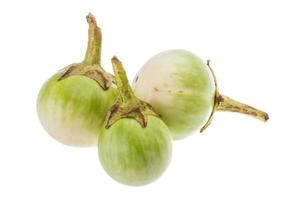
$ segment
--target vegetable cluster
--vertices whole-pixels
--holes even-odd
[[[219,93],[215,76],[208,62],[204,62],[197,56],[186,50],[169,50],[156,55],[146,62],[135,78],[131,88],[122,64],[116,56],[111,59],[115,77],[106,71],[100,66],[102,34],[93,15],[89,13],[87,20],[89,26],[88,35],[88,44],[85,59],[79,63],[74,63],[54,74],[42,87],[38,95],[37,104],[38,116],[43,127],[53,138],[64,144],[72,146],[94,146],[98,144],[99,159],[104,169],[112,178],[121,183],[135,186],[148,184],[160,177],[166,169],[171,159],[172,147],[172,139],[179,139],[184,138],[197,130],[204,131],[212,121],[213,116],[216,111],[228,111],[241,113],[253,116],[263,121],[268,121],[267,113],[232,99]]]

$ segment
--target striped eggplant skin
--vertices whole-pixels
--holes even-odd
[[[200,129],[208,120],[213,109],[215,98],[215,81],[210,69],[199,57],[186,50],[169,50],[156,55],[149,60],[145,64],[135,78],[132,86],[136,96],[152,105],[156,112],[160,114],[163,120],[168,126],[174,139],[180,139],[189,135],[193,132]]]
[[[100,135],[98,143],[99,159],[104,169],[112,178],[121,183],[132,186],[141,186],[152,182],[158,178],[165,170],[170,162],[172,149],[170,133],[169,129],[160,118],[152,116],[148,116],[147,126],[144,129],[135,119],[129,118],[123,118],[114,123],[108,130],[104,128]]]
[[[107,90],[103,90],[97,82],[82,75],[74,75],[60,81],[57,81],[63,73],[57,73],[48,80],[42,87],[39,93],[37,101],[37,111],[40,122],[44,128],[53,138],[62,143],[67,145],[80,147],[95,146],[98,142],[97,140],[104,120],[109,109],[114,102],[116,97],[116,89],[113,85]]]

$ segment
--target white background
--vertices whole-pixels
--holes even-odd
[[[54,1],[24,0],[1,0],[0,5],[0,88],[1,92],[0,117],[0,200],[21,199],[71,199],[96,199],[148,199],[247,200],[291,200],[291,130],[290,126],[291,46],[291,10],[290,1],[276,0],[211,1],[207,0],[186,1],[178,0],[171,1],[87,0]],[[42,129],[36,114],[36,98],[39,90],[44,81],[61,68],[71,63],[81,61],[85,52],[87,41],[87,24],[85,18],[88,12],[93,12],[103,32],[103,47],[102,62],[105,69],[112,72],[110,61],[111,56],[116,55],[123,61],[131,80],[142,65],[148,58],[161,51],[174,48],[188,49],[204,59],[211,59],[213,68],[216,74],[221,92],[242,101],[266,110],[271,117],[267,124],[242,115],[227,113],[217,113],[213,122],[204,134],[197,133],[183,140],[174,142],[172,162],[163,176],[152,184],[142,187],[128,187],[113,181],[103,170],[98,160],[96,148],[76,148],[63,145],[55,141]]]

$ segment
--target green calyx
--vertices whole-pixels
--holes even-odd
[[[115,103],[111,108],[108,113],[105,122],[105,128],[109,128],[117,121],[123,118],[134,118],[144,129],[147,125],[148,120],[147,115],[151,115],[159,117],[159,115],[153,111],[152,106],[145,102],[137,98],[134,94],[130,86],[124,69],[121,63],[116,56],[111,59],[113,66],[117,88],[119,94]]]
[[[210,60],[207,60],[207,65],[209,68],[211,72],[214,79],[215,85],[215,91],[214,98],[213,107],[212,111],[208,120],[205,124],[200,130],[200,132],[203,132],[211,123],[213,119],[214,113],[217,111],[222,111],[235,112],[244,114],[255,117],[256,118],[264,122],[266,122],[269,118],[268,114],[267,113],[263,111],[235,100],[219,93],[217,84],[217,80],[213,71],[211,67],[210,66]]]
[[[70,65],[64,71],[62,75],[58,80],[60,81],[69,77],[73,75],[82,75],[94,80],[106,91],[111,86],[114,81],[114,77],[103,69],[100,64],[101,52],[102,35],[101,30],[97,25],[95,18],[90,12],[86,18],[89,26],[88,35],[88,43],[85,58],[83,62]]]

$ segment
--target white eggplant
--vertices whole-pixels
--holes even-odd
[[[147,61],[135,78],[132,85],[135,93],[138,97],[152,105],[156,112],[161,114],[162,118],[170,129],[174,139],[184,138],[193,132],[200,129],[202,132],[210,123],[213,115],[215,111],[227,111],[238,112],[254,116],[259,119],[265,121],[268,119],[268,114],[264,112],[241,103],[223,95],[219,94],[215,77],[209,64],[205,63],[197,56],[186,50],[169,50],[156,55]]]

